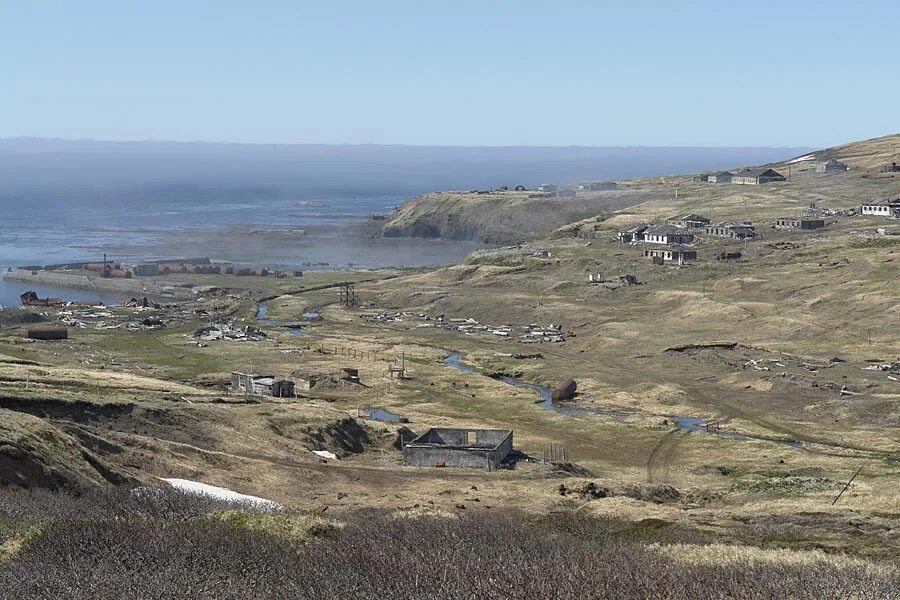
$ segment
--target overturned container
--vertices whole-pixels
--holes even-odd
[[[67,339],[68,335],[68,332],[66,328],[53,327],[36,327],[27,329],[26,336],[28,339],[43,340],[60,340]]]

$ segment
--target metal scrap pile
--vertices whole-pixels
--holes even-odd
[[[106,330],[119,329],[129,331],[153,331],[163,329],[166,325],[160,317],[147,317],[140,320],[134,320],[130,315],[122,314],[117,314],[101,308],[77,310],[79,309],[64,310],[57,313],[57,319],[68,326],[76,328],[88,328],[100,330]]]
[[[204,341],[224,340],[233,341],[259,341],[267,337],[263,331],[256,327],[251,326],[235,327],[234,321],[221,323],[212,323],[198,329],[194,332],[193,337],[199,340]]]

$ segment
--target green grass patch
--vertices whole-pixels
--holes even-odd
[[[326,536],[337,531],[344,525],[340,522],[314,515],[251,512],[243,510],[226,510],[213,513],[212,518],[218,519],[233,525],[255,531],[260,531],[287,538],[300,543],[306,543],[311,541],[315,538]]]
[[[900,237],[880,237],[878,238],[872,238],[856,240],[851,241],[848,245],[850,248],[859,249],[866,249],[889,248],[900,246]]]

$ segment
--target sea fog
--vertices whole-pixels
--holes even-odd
[[[564,185],[580,181],[694,172],[775,161],[807,152],[808,148],[499,148],[216,144],[160,142],[107,142],[42,139],[0,139],[0,264],[1,268],[101,259],[104,252],[113,261],[204,256],[220,261],[294,269],[431,265],[460,261],[477,244],[444,241],[371,238],[364,229],[372,214],[387,214],[410,197],[437,189],[466,189],[521,185],[532,187],[548,182]],[[17,304],[22,284],[0,283],[0,305]]]

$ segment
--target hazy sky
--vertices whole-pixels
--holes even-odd
[[[898,0],[683,1],[377,0],[342,1],[112,0],[0,0],[0,136],[312,143],[386,143],[468,145],[700,145],[823,146],[896,132],[900,80],[895,67],[900,19]]]

